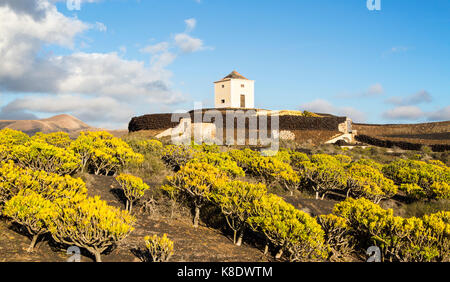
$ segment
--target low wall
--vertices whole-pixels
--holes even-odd
[[[337,117],[333,116],[327,117],[309,117],[285,115],[279,117],[279,130],[322,130],[339,131],[341,124],[346,122],[347,118],[345,117]],[[163,114],[150,114],[132,118],[127,129],[131,132],[143,130],[168,129],[177,126],[180,120],[174,122],[170,120],[173,114],[167,113]],[[222,115],[223,127],[226,128],[226,110],[216,110]],[[267,129],[271,129],[271,117],[267,116]],[[249,118],[245,118],[245,128],[249,129]],[[187,113],[191,116],[191,120],[194,121],[194,111]],[[234,120],[234,127],[237,128],[237,117]],[[202,113],[202,119],[203,123],[204,112],[209,109],[204,109]],[[214,117],[210,119],[213,123],[215,119]],[[259,129],[259,121],[257,118],[257,125]]]
[[[391,148],[395,146],[396,147],[406,150],[421,150],[423,145],[423,144],[401,141],[385,140],[377,138],[372,136],[362,135],[356,135],[355,138],[357,141],[375,146],[382,147]],[[450,150],[450,145],[440,144],[432,144],[428,145],[434,152],[442,152]]]

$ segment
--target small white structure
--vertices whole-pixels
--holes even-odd
[[[221,80],[214,82],[215,96],[215,108],[254,108],[254,80],[250,80],[246,78],[237,72],[233,71],[228,75]]]

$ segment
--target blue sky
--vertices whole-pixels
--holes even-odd
[[[150,113],[192,109],[194,101],[202,101],[205,107],[213,107],[213,83],[235,69],[246,77],[255,80],[255,107],[268,109],[304,109],[350,116],[355,121],[374,123],[409,123],[450,119],[450,0],[381,0],[381,10],[368,10],[365,0],[330,1],[326,0],[258,0],[200,0],[124,0],[82,1],[80,10],[69,10],[66,1],[34,0],[0,0],[0,37],[6,38],[0,46],[0,119],[25,118],[40,118],[62,113],[72,114],[91,124],[109,128],[124,128],[132,116]]]

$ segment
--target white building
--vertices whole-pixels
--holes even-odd
[[[214,82],[215,96],[215,108],[254,108],[254,80],[250,80],[246,78],[237,72],[233,71],[228,75],[221,80]]]

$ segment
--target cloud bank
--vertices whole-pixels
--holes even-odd
[[[182,54],[204,50],[203,41],[188,35],[196,26],[197,21],[193,18],[185,20],[186,32],[175,35],[174,43],[163,42],[143,48],[142,51],[151,55],[148,66],[144,61],[130,60],[121,58],[126,49],[123,45],[119,54],[115,52],[99,53],[73,52],[76,42],[76,38],[91,29],[103,32],[107,31],[106,25],[99,22],[87,23],[73,17],[64,16],[57,9],[53,0],[0,0],[0,90],[9,95],[19,95],[16,99],[3,106],[0,112],[0,119],[23,119],[36,118],[36,113],[50,114],[63,112],[72,114],[89,123],[98,124],[105,121],[114,122],[116,126],[124,127],[134,113],[133,108],[150,103],[165,105],[175,104],[184,101],[182,93],[173,89],[171,79],[172,74],[166,67],[174,61],[177,55],[168,50],[173,47],[179,49]],[[57,46],[72,51],[65,55],[57,55],[45,51],[46,46]],[[94,0],[82,1],[85,2],[97,2]]]

